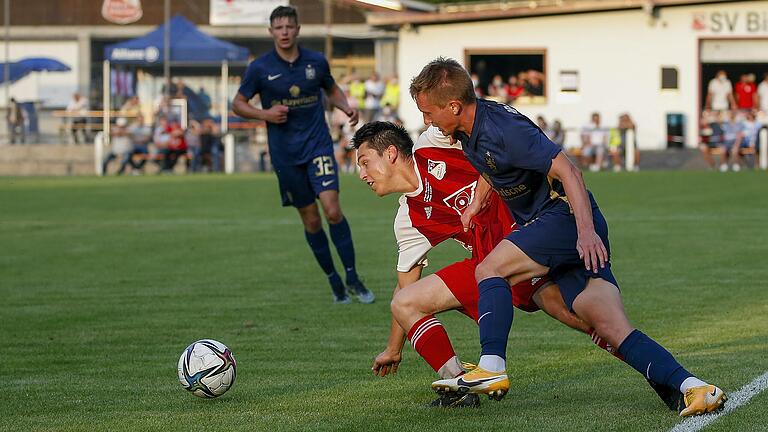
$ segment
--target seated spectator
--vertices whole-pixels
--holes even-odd
[[[600,171],[603,165],[605,152],[608,139],[608,130],[602,127],[599,113],[595,112],[591,116],[591,121],[582,128],[581,137],[582,141],[581,156],[581,164],[585,167],[589,167],[589,171]]]
[[[128,134],[131,140],[132,148],[130,163],[133,169],[133,174],[140,174],[143,170],[145,164],[149,153],[149,145],[152,139],[152,134],[150,128],[145,125],[143,116],[140,113],[133,121],[128,128]],[[134,161],[135,156],[139,156],[139,162]]]
[[[385,84],[380,80],[379,75],[374,71],[364,83],[365,92],[364,113],[366,121],[370,121],[378,112],[380,108],[380,102],[385,90]]]
[[[706,162],[713,171],[717,167],[713,158],[713,154],[717,153],[721,153],[721,166],[725,163],[727,168],[727,150],[723,144],[723,129],[718,117],[719,113],[708,110],[703,110],[700,122],[700,133],[701,139],[699,147]]]
[[[132,163],[132,146],[129,134],[127,128],[127,120],[124,118],[118,118],[111,130],[110,148],[105,157],[102,163],[102,172],[105,176],[108,172],[109,163],[116,158],[121,157],[121,163],[117,175],[123,174],[128,164]]]
[[[374,121],[379,121],[390,122],[398,124],[402,124],[402,122],[393,108],[387,104],[388,105],[383,105],[380,111],[376,117],[374,117]]]
[[[524,86],[526,94],[532,96],[544,96],[544,74],[538,71],[534,70],[529,70],[527,73],[527,80]]]
[[[551,139],[551,131],[549,126],[546,120],[543,115],[538,115],[536,119],[536,124],[547,137]]]
[[[626,154],[627,135],[630,130],[634,133],[634,141],[635,169],[639,165],[640,155],[637,143],[636,126],[627,112],[619,116],[618,127],[610,129],[608,146],[613,165],[613,171],[621,171],[624,165],[623,158]]]
[[[754,113],[749,111],[741,122],[738,128],[737,138],[731,150],[732,166],[732,170],[736,172],[740,171],[742,163],[742,153],[747,149],[751,149],[751,153],[755,153],[759,132],[763,125],[756,121]]]
[[[485,94],[480,86],[479,77],[477,73],[472,73],[471,78],[473,84],[475,95],[478,98],[484,98]]]
[[[730,151],[735,147],[740,131],[740,123],[737,119],[736,110],[726,111],[720,113],[720,124],[722,131],[722,143],[723,159],[720,166],[720,171],[724,172],[728,171],[728,159]]]
[[[86,141],[88,138],[86,130],[87,120],[85,116],[87,113],[88,105],[88,101],[78,93],[74,93],[72,99],[67,106],[65,110],[71,120],[71,131],[73,140],[75,144],[79,144],[79,132],[82,132]]]
[[[561,121],[556,119],[553,123],[550,133],[549,137],[551,141],[560,146],[564,148],[565,138],[565,131],[562,125]]]
[[[201,161],[201,141],[200,137],[201,133],[201,126],[199,122],[195,120],[189,121],[189,126],[185,132],[184,130],[184,136],[187,146],[188,154],[191,155],[192,160],[188,167],[190,172],[196,172],[200,169]]]
[[[14,97],[10,97],[10,104],[6,112],[7,127],[10,137],[10,144],[14,144],[18,142],[22,144],[25,142],[25,116],[20,104]]]

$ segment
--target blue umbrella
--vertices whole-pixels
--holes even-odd
[[[10,68],[10,79],[11,83],[15,82],[32,72],[39,72],[43,71],[54,72],[62,72],[69,71],[72,69],[65,64],[57,60],[51,58],[37,57],[26,58],[9,64]],[[5,63],[0,63],[0,84],[4,83],[4,73]]]

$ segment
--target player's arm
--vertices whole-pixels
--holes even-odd
[[[389,337],[386,348],[375,358],[372,367],[374,374],[383,377],[387,375],[396,373],[399,364],[401,360],[401,354],[406,338],[406,332],[392,316]],[[423,267],[422,265],[417,265],[407,272],[398,272],[398,282],[393,292],[393,298],[400,289],[414,283],[420,279]]]
[[[359,117],[358,111],[355,109],[350,107],[346,96],[339,86],[334,82],[330,88],[326,90],[326,95],[333,106],[343,111],[349,118],[349,123],[353,126],[357,124]]]
[[[597,269],[598,265],[602,268],[608,260],[607,251],[601,239],[595,231],[592,217],[591,206],[581,172],[567,158],[562,151],[553,160],[548,175],[561,181],[576,220],[578,236],[577,247],[580,257],[584,260],[586,269]]]
[[[473,228],[472,218],[479,214],[482,209],[487,205],[492,189],[489,183],[481,176],[478,179],[474,197],[461,216],[461,220],[465,233],[471,228]]]
[[[255,119],[277,124],[284,123],[287,121],[287,117],[289,109],[286,105],[274,105],[268,109],[259,109],[249,103],[249,99],[240,93],[237,93],[232,104],[233,110],[238,116],[250,119]]]

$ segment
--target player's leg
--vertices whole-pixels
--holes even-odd
[[[349,303],[349,299],[346,294],[344,285],[335,269],[327,237],[323,229],[322,222],[318,206],[315,201],[315,194],[307,178],[305,166],[293,166],[281,167],[275,166],[275,172],[278,179],[283,206],[292,206],[296,208],[304,226],[305,238],[319,265],[327,277],[332,289],[335,303]]]
[[[626,362],[650,381],[673,389],[677,389],[684,395],[686,408],[679,413],[684,416],[695,415],[716,410],[722,406],[727,397],[722,390],[699,379],[686,370],[666,349],[637,329],[633,328],[626,317],[618,288],[613,282],[602,278],[589,278],[585,289],[575,297],[572,308],[579,316],[595,328],[597,334],[619,349]]]
[[[328,224],[331,237],[345,270],[347,287],[363,303],[373,303],[375,299],[373,293],[369,291],[361,281],[357,273],[354,246],[350,226],[342,211],[339,198],[339,181],[335,159],[330,155],[316,157],[309,165],[307,174],[313,190],[318,197]]]

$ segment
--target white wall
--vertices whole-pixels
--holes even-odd
[[[648,14],[639,10],[465,23],[422,26],[400,30],[399,59],[399,73],[403,87],[401,98],[401,116],[410,130],[421,127],[421,116],[407,92],[407,85],[426,63],[439,56],[451,57],[463,63],[466,49],[487,48],[511,49],[546,48],[547,103],[543,105],[515,105],[520,111],[531,117],[542,114],[550,121],[558,117],[566,128],[579,128],[588,121],[591,111],[601,111],[604,124],[615,126],[619,113],[629,112],[638,126],[639,145],[641,149],[666,148],[666,112],[684,112],[687,118],[687,146],[695,146],[697,141],[698,92],[699,82],[698,44],[701,37],[768,37],[768,0],[661,9],[660,18],[653,23]],[[566,95],[559,92],[559,74],[560,70],[577,70],[579,74],[579,94]],[[662,66],[678,67],[680,90],[661,92],[660,86]],[[712,15],[727,11],[735,27],[711,25]],[[710,24],[705,30],[693,30],[694,15],[701,17]],[[567,146],[577,145],[575,134],[571,134]],[[748,12],[756,12],[751,17],[750,24],[746,19]]]
[[[59,60],[70,67],[72,71],[64,72],[33,72],[10,86],[10,95],[20,101],[41,101],[45,107],[61,107],[66,106],[75,91],[82,91],[86,89],[78,89],[78,59],[79,53],[77,41],[12,41],[9,47],[9,54],[11,62],[30,57],[47,57]],[[5,95],[4,90],[0,89],[0,106],[5,107]],[[5,62],[5,49],[0,46],[0,62]],[[0,75],[3,71],[0,67]]]

